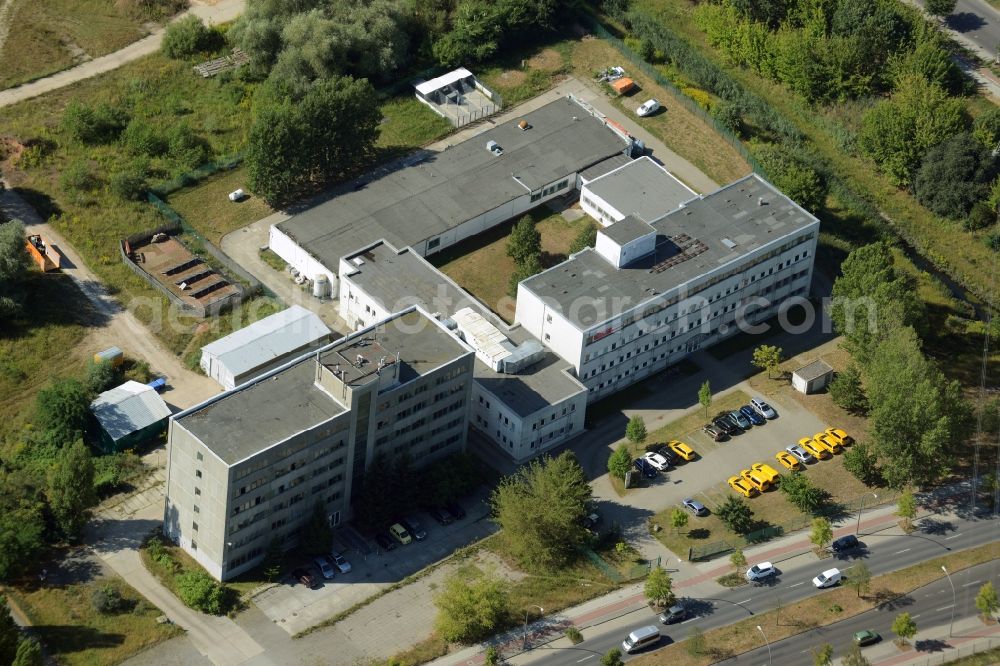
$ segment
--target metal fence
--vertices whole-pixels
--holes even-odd
[[[928,656],[923,661],[911,660],[907,662],[912,666],[927,666],[950,663],[956,660],[970,658],[1000,647],[1000,638],[980,638],[969,645],[965,645],[950,649],[945,649]],[[982,661],[974,661],[971,663],[984,665],[1000,663],[1000,655],[992,655],[984,657]]]
[[[231,170],[241,164],[243,160],[243,153],[236,153],[201,165],[195,169],[184,173],[170,180],[163,181],[150,188],[151,192],[161,198],[185,187],[193,186],[202,180],[221,171]]]

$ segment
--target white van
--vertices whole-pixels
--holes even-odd
[[[660,632],[657,626],[650,625],[631,632],[622,644],[622,648],[625,653],[631,653],[652,645],[658,642],[660,638]]]
[[[840,582],[842,578],[842,572],[836,568],[832,568],[825,571],[813,579],[813,583],[815,587],[820,589],[830,587]]]

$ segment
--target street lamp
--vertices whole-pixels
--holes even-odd
[[[953,602],[951,612],[951,618],[949,630],[949,637],[953,636],[953,628],[955,615],[955,611],[957,604],[957,599],[955,587],[948,571],[944,565],[942,565],[941,569],[947,577],[953,593]]]
[[[531,608],[536,608],[539,610],[540,614],[544,614],[544,610],[542,607],[535,605],[531,605],[525,612],[524,630],[523,641],[523,649],[527,649],[528,644],[527,635],[527,625],[529,613]]]
[[[877,500],[879,496],[873,492],[868,492],[862,496],[859,508],[858,517],[857,521],[856,534],[860,534],[860,522],[864,504],[866,498],[869,493]]]
[[[771,666],[772,662],[772,657],[770,645],[766,635],[761,626],[757,624],[756,628],[761,634],[765,641],[767,647],[769,660],[768,664]]]

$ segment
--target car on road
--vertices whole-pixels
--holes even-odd
[[[860,544],[859,541],[855,535],[846,535],[835,540],[831,543],[830,550],[835,553],[839,553],[849,551],[858,548]]]
[[[844,430],[834,427],[825,429],[825,433],[839,442],[844,446],[849,446],[854,444],[854,438],[847,434]]]
[[[844,448],[840,442],[824,432],[822,433],[818,433],[814,435],[813,440],[817,442],[826,449],[830,451],[831,454],[837,454],[843,452]]]
[[[766,419],[773,419],[777,418],[777,413],[770,405],[760,398],[754,398],[750,400],[750,405],[755,411]]]
[[[341,574],[349,573],[352,569],[350,562],[346,560],[342,554],[334,552],[330,554],[334,565]]]
[[[706,424],[703,428],[703,432],[715,442],[720,442],[728,439],[729,435],[721,428],[713,424]]]
[[[696,516],[703,517],[709,515],[709,510],[700,502],[691,498],[682,499],[682,505]]]
[[[781,474],[777,472],[774,468],[767,464],[758,462],[753,464],[750,469],[762,476],[772,485],[777,484],[781,478]]]
[[[328,559],[322,556],[318,556],[313,559],[313,563],[321,573],[324,579],[332,579],[335,575],[335,570]]]
[[[740,475],[746,483],[762,493],[768,490],[772,485],[762,473],[752,468],[741,470]]]
[[[760,582],[777,575],[777,570],[771,562],[761,562],[750,567],[746,572],[745,577],[750,582]]]
[[[418,541],[423,541],[427,536],[426,531],[422,529],[420,522],[413,516],[410,515],[402,518],[398,522]]]
[[[804,465],[814,463],[818,460],[814,456],[799,445],[793,445],[786,447],[785,451],[794,457]]]
[[[667,609],[659,615],[659,621],[664,624],[670,624],[684,620],[687,616],[686,606],[679,602]]]
[[[821,573],[811,581],[816,588],[821,589],[833,586],[840,582],[843,576],[841,571],[836,568],[831,568]]]
[[[642,459],[658,471],[666,471],[671,467],[670,462],[661,454],[654,452],[646,452]]]
[[[447,510],[455,519],[460,520],[464,519],[467,515],[465,510],[459,503],[452,501],[454,502],[449,502],[444,506]]]
[[[380,532],[375,537],[375,541],[379,547],[386,551],[390,551],[396,549],[396,543],[392,537],[390,537],[388,533]]]
[[[634,466],[638,472],[648,479],[656,478],[658,474],[657,470],[644,458],[638,458],[634,460]]]
[[[739,427],[739,425],[730,419],[728,415],[724,415],[713,420],[713,425],[723,431],[726,435],[731,437],[742,433],[743,429]]]
[[[738,410],[732,410],[728,416],[734,423],[744,431],[751,429],[752,425],[751,421],[743,414]]]
[[[740,476],[731,476],[727,482],[731,489],[744,497],[751,498],[759,494],[758,490],[747,482]]]
[[[293,579],[305,586],[311,589],[316,588],[316,582],[313,576],[305,568],[297,568],[292,571]]]
[[[858,646],[867,646],[878,642],[882,639],[879,633],[870,629],[859,631],[854,633],[853,640]]]
[[[411,543],[413,539],[407,530],[400,523],[395,523],[389,527],[389,532],[401,545],[407,545]]]
[[[776,461],[785,468],[792,471],[802,470],[803,466],[802,463],[787,451],[781,451],[775,454]]]
[[[750,405],[745,405],[738,410],[744,416],[755,426],[760,426],[765,424],[766,420],[755,410]]]
[[[697,456],[696,452],[691,447],[684,443],[676,440],[673,440],[668,443],[669,448],[680,458],[689,462],[695,460]]]
[[[434,520],[443,526],[451,524],[454,520],[454,518],[445,507],[432,507],[429,511],[429,513]]]
[[[810,437],[805,437],[799,440],[799,446],[805,450],[811,455],[818,460],[829,459],[832,454],[827,448],[818,443]]]
[[[654,99],[650,99],[639,106],[636,111],[637,115],[641,117],[649,116],[658,111],[661,107],[660,103]]]

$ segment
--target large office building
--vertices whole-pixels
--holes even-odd
[[[607,396],[739,331],[740,322],[755,323],[774,315],[787,299],[808,296],[820,221],[754,173],[709,194],[698,196],[650,223],[630,215],[598,232],[596,245],[519,284],[515,320],[573,367],[575,374],[587,387],[591,401]]]
[[[464,449],[467,436],[475,352],[426,311],[412,307],[179,414],[170,421],[164,531],[219,580],[227,580],[259,563],[273,537],[291,545],[318,501],[323,504],[333,526],[349,516],[352,489],[380,453],[392,458],[405,454],[424,463]]]

